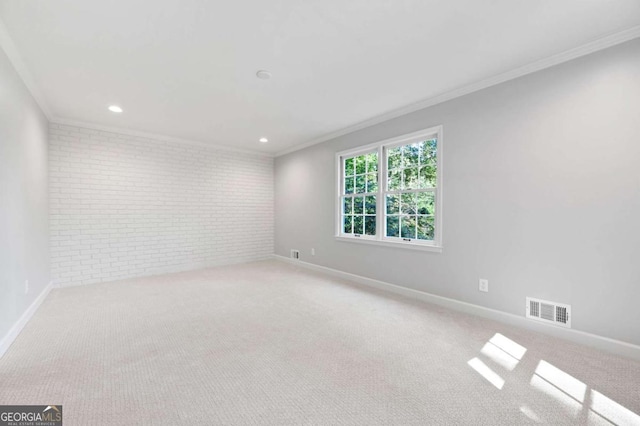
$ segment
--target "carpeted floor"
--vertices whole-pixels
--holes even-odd
[[[275,261],[268,261],[53,291],[0,362],[0,404],[62,404],[66,425],[164,424],[169,425],[275,425],[534,424],[621,424],[640,424],[640,363],[509,326],[351,284]]]

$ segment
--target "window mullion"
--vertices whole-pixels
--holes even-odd
[[[386,202],[385,197],[387,169],[384,146],[378,146],[378,193],[376,207],[377,239],[382,240],[384,237],[385,230],[386,212],[385,204]]]
[[[436,193],[437,189],[432,187],[430,188],[413,189],[401,190],[387,191],[387,194],[395,194],[410,193],[414,193],[431,192]]]

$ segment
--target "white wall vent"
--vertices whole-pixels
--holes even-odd
[[[564,327],[571,328],[571,307],[570,305],[526,297],[526,317],[548,323],[558,325]]]
[[[299,259],[299,250],[293,250],[292,248],[290,255],[291,258],[294,259]]]

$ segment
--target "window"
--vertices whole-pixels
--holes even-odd
[[[348,235],[359,236],[365,235],[370,236],[376,236],[377,220],[376,216],[377,208],[378,180],[378,152],[374,151],[344,158],[343,177],[344,178],[342,200],[343,207],[342,212],[342,223],[343,233]]]
[[[437,127],[387,140],[336,154],[336,160],[338,173],[337,228],[336,235],[337,239],[437,251],[441,251],[442,149],[442,127]]]

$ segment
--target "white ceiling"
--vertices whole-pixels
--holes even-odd
[[[273,153],[317,140],[364,121],[523,66],[640,25],[640,2],[636,0],[439,0],[246,0],[224,1],[198,0],[132,0],[110,1],[64,0],[0,0],[0,15],[26,69],[55,119],[65,119]],[[258,69],[271,70],[273,78],[267,81],[254,77]],[[126,112],[118,116],[106,110],[112,102],[121,105]],[[270,138],[268,145],[257,142],[262,135]]]

